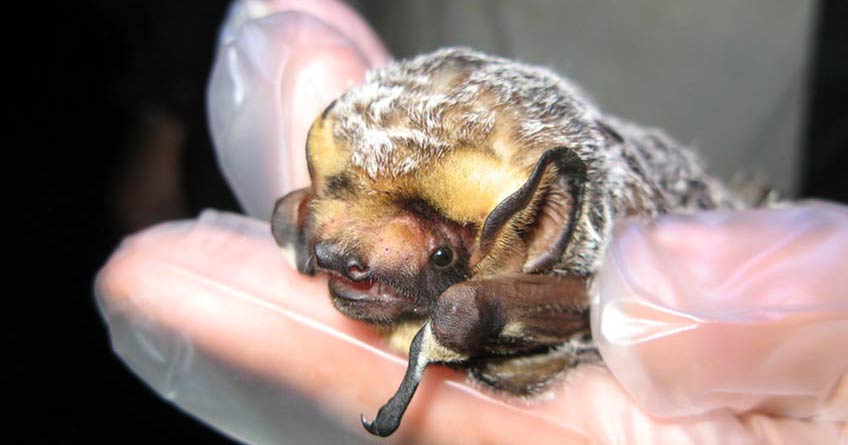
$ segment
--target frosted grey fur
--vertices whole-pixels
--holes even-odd
[[[497,132],[509,125],[509,141],[520,150],[512,150],[509,161],[531,168],[545,150],[562,146],[572,148],[587,165],[588,173],[582,219],[576,223],[572,239],[558,270],[589,275],[598,268],[614,218],[627,215],[651,217],[668,212],[683,213],[718,207],[739,207],[744,205],[718,181],[707,173],[696,155],[657,129],[641,127],[604,114],[569,81],[546,69],[486,55],[464,48],[449,48],[395,63],[369,73],[363,85],[351,89],[341,97],[329,112],[335,120],[334,135],[351,150],[351,162],[372,177],[412,174],[448,152],[465,147],[488,147]]]

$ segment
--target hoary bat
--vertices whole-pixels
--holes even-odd
[[[292,192],[277,202],[272,218],[273,235],[303,274],[327,273],[333,306],[348,316],[382,326],[391,345],[409,350],[409,366],[398,391],[371,422],[361,419],[367,431],[384,437],[395,431],[428,363],[446,363],[465,368],[475,381],[515,395],[532,395],[544,390],[570,367],[590,356],[587,287],[599,265],[615,219],[630,216],[651,218],[660,214],[742,206],[739,198],[706,171],[697,156],[658,130],[641,127],[602,113],[568,81],[545,69],[462,49],[446,49],[370,71],[364,83],[347,91],[323,111],[310,128],[306,150],[312,186]]]

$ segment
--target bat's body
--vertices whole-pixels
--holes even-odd
[[[410,367],[399,392],[382,410],[374,423],[363,422],[372,433],[386,435],[394,431],[425,367],[432,362],[460,363],[480,382],[516,394],[536,394],[581,358],[574,339],[584,339],[588,331],[586,286],[601,262],[614,219],[627,216],[653,217],[663,213],[743,206],[742,202],[706,172],[696,156],[660,131],[636,126],[603,114],[566,81],[549,71],[461,49],[448,49],[371,72],[364,83],[341,96],[313,123],[307,146],[312,187],[296,191],[279,201],[273,219],[274,235],[282,247],[291,251],[301,272],[325,271],[330,274],[330,292],[335,306],[349,316],[388,327],[391,343],[410,348]]]

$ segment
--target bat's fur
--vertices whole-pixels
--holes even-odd
[[[330,242],[337,257],[362,259],[372,273],[368,279],[399,291],[407,300],[361,307],[343,298],[333,299],[338,308],[349,315],[385,326],[394,336],[392,343],[407,346],[414,332],[430,317],[440,295],[456,283],[525,272],[589,279],[600,265],[614,219],[625,216],[653,217],[668,212],[683,213],[705,209],[742,207],[746,204],[706,171],[697,156],[659,130],[644,128],[604,114],[572,84],[548,70],[460,48],[437,51],[369,72],[364,83],[347,91],[325,110],[309,132],[308,155],[312,187],[280,200],[274,218],[275,236],[283,247],[296,246],[300,270],[312,271],[318,248]],[[537,332],[518,322],[499,327],[502,342],[487,351],[501,357],[476,364],[471,372],[481,381],[516,393],[533,392],[569,364],[567,342],[540,355],[511,356],[503,351],[521,344],[521,332]],[[586,167],[582,201],[553,186],[555,173],[546,170],[530,206],[515,214],[515,222],[506,226],[489,249],[481,249],[481,232],[489,214],[527,181],[543,154],[559,146],[571,149]],[[547,225],[546,231],[560,231],[566,224],[572,227],[565,252],[541,271],[523,263],[550,236],[532,234],[532,227]],[[447,271],[432,272],[430,253],[441,244],[455,245],[460,259]],[[556,217],[579,202],[580,206],[575,222]],[[358,263],[352,269],[336,268],[331,273],[361,272],[365,266]],[[518,304],[517,320],[535,320]]]
[[[460,48],[442,50],[370,72],[364,83],[341,96],[328,114],[336,121],[334,136],[350,148],[350,165],[361,168],[371,177],[399,177],[419,171],[454,150],[471,147],[487,151],[528,172],[544,150],[559,146],[572,147],[589,168],[584,213],[590,217],[577,226],[561,267],[573,272],[589,274],[598,268],[614,217],[628,215],[654,216],[669,212],[686,212],[719,207],[737,207],[743,205],[721,183],[707,173],[696,155],[660,130],[641,127],[604,114],[571,83],[548,70]],[[604,126],[621,136],[621,141],[605,133]]]

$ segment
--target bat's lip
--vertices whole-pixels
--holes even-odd
[[[329,288],[330,292],[333,297],[354,302],[381,302],[400,301],[409,302],[409,300],[401,295],[396,289],[389,285],[375,280],[353,281],[341,276],[335,275],[331,275],[329,279]]]
[[[419,310],[413,300],[405,297],[394,288],[378,281],[370,281],[354,282],[338,275],[331,274],[329,280],[329,291],[334,307],[346,315],[355,319],[378,324],[390,324],[397,320],[415,316],[419,314]]]

